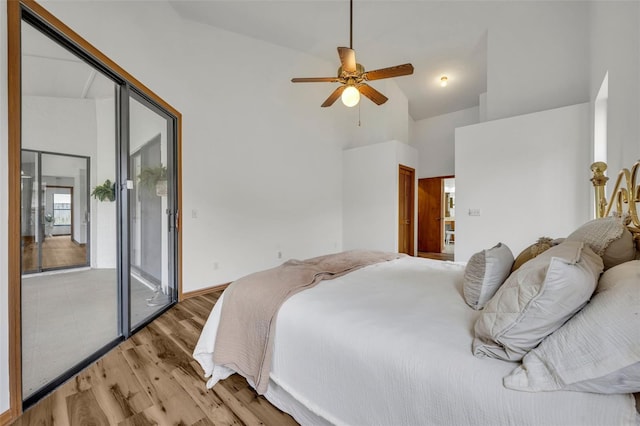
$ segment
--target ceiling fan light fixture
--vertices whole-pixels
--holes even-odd
[[[364,67],[356,61],[355,52],[352,45],[353,19],[353,0],[350,0],[350,40],[349,47],[338,47],[337,49],[341,64],[336,77],[293,78],[291,82],[296,83],[328,82],[341,84],[329,96],[320,107],[331,107],[340,96],[343,104],[348,107],[352,107],[358,104],[362,95],[369,99],[377,105],[384,105],[388,98],[366,83],[370,81],[402,76],[413,74],[414,70],[412,64],[408,63],[366,72]]]
[[[358,89],[352,85],[348,85],[342,93],[341,98],[342,101],[345,106],[350,107],[356,106],[360,100],[360,93]]]
[[[448,83],[448,77],[445,75],[440,78],[440,83],[441,87],[446,87]]]

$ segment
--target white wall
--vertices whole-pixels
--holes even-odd
[[[589,69],[589,2],[576,1],[560,2],[546,2],[534,1],[513,3],[510,8],[520,13],[516,19],[505,20],[496,15],[496,22],[491,25],[488,32],[486,118],[492,120],[560,107],[589,101],[589,75],[584,71]]]
[[[91,166],[91,188],[104,183],[107,179],[114,183],[116,177],[115,162],[116,155],[115,142],[116,138],[115,131],[115,99],[109,98],[95,101],[96,134],[95,139],[96,154]],[[117,264],[117,235],[116,202],[99,201],[92,197],[90,198],[92,215],[91,228],[91,265],[96,268],[114,269]]]
[[[473,125],[456,129],[456,231],[455,260],[464,262],[475,252],[502,242],[509,246],[515,255],[542,236],[555,238],[565,237],[589,218],[590,172],[588,166],[591,153],[588,141],[589,103],[577,105]],[[481,216],[468,216],[469,209],[481,209]]]
[[[380,143],[392,140],[396,140],[405,143],[409,143],[409,126],[410,119],[408,111],[408,99],[393,80],[381,80],[369,83],[390,99],[385,103],[378,106],[362,95],[359,105],[351,108],[347,108],[340,105],[347,120],[348,127],[350,131],[348,148]]]
[[[325,109],[318,107],[328,95],[326,85],[296,85],[289,83],[292,76],[335,72],[333,64],[253,39],[180,19],[166,2],[46,2],[45,6],[60,19],[183,113],[183,291],[187,292],[230,281],[250,272],[273,266],[290,257],[302,258],[340,250],[342,245],[342,189],[341,160],[347,117],[341,104]]]
[[[397,141],[390,141],[381,143],[348,149],[343,152],[343,246],[344,250],[359,249],[367,249],[398,252],[398,207],[399,163],[412,168],[417,168],[417,151],[412,147]],[[415,186],[417,195],[417,182]]]
[[[484,92],[479,95],[478,116],[478,122],[483,122],[487,120],[487,110],[486,112],[487,104],[487,94],[488,93]]]
[[[412,139],[411,144],[417,149],[419,158],[419,178],[455,175],[454,156],[455,128],[472,124],[479,123],[479,107],[473,107],[451,113],[416,121],[413,126]]]
[[[609,167],[608,176],[613,179],[622,167],[629,167],[640,158],[640,2],[635,1],[623,2],[596,1],[591,3],[591,46],[590,100],[594,103],[604,77],[608,70],[609,76],[607,115],[607,138],[608,142],[607,159]]]
[[[93,100],[87,99],[75,99],[34,96],[23,96],[22,125],[22,148],[29,149],[87,156],[95,156],[96,125],[95,104]]]
[[[7,44],[4,37],[7,33],[6,18],[7,0],[0,0],[0,32],[3,36],[0,45],[0,272],[0,298],[0,415],[9,409],[9,392],[8,329],[8,276],[6,272],[8,268],[8,198],[6,189],[8,184],[8,123],[7,116],[8,112],[7,83]]]

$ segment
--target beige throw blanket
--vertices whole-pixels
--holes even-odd
[[[399,258],[400,254],[368,251],[350,251],[303,260],[290,260],[278,267],[252,274],[234,281],[225,291],[220,321],[217,333],[213,358],[215,363],[231,368],[253,381],[259,394],[264,394],[267,389],[271,363],[273,334],[276,314],[286,299],[300,291],[313,287],[320,281],[333,279],[365,266]]]

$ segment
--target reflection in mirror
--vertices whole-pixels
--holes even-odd
[[[129,192],[131,265],[131,323],[134,327],[159,310],[171,303],[173,291],[169,263],[169,236],[166,231],[168,226],[167,211],[172,194],[167,182],[168,177],[172,172],[168,158],[168,148],[167,139],[170,132],[170,121],[133,97],[130,102],[130,175],[134,182],[134,188]]]
[[[21,27],[22,46],[22,205],[21,226],[23,238],[22,269],[22,371],[23,399],[36,398],[61,376],[119,336],[118,319],[116,202],[100,201],[89,195],[108,178],[112,182],[116,180],[115,85],[110,79],[24,20]]]
[[[88,266],[88,253],[87,242],[89,238],[88,227],[88,158],[23,150],[22,155],[23,221],[22,238],[22,263],[23,273],[30,273],[84,266]]]

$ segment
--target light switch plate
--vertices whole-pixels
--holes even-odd
[[[480,216],[481,214],[481,210],[479,209],[469,209],[469,216]]]

